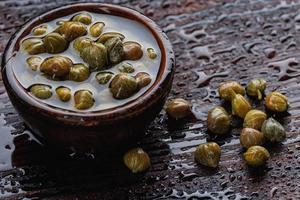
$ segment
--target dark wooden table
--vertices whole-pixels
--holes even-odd
[[[74,155],[75,158],[66,158],[45,148],[35,141],[12,106],[0,79],[0,199],[145,199],[300,199],[300,64],[300,1],[278,0],[263,1],[259,0],[222,1],[200,0],[115,0],[114,3],[130,7],[143,13],[157,22],[168,35],[173,45],[176,56],[177,66],[173,88],[169,98],[182,97],[192,102],[195,116],[175,124],[168,118],[163,110],[148,129],[146,138],[138,144],[151,155],[152,168],[144,174],[132,175],[123,165],[120,157],[108,160],[97,155]],[[234,119],[233,128],[230,135],[224,138],[213,138],[207,134],[205,120],[207,109],[223,103],[218,97],[216,89],[221,81],[228,80],[237,80],[244,85],[253,77],[262,77],[268,80],[267,92],[277,89],[289,97],[291,107],[288,114],[281,116],[276,116],[285,126],[288,138],[282,145],[268,146],[272,157],[264,168],[256,169],[248,168],[242,158],[242,149],[238,140],[241,122]],[[0,52],[3,52],[6,43],[15,30],[27,20],[53,8],[78,1],[50,0],[1,0],[0,5]],[[195,164],[193,154],[195,146],[208,140],[214,140],[222,145],[222,155],[219,167],[213,171]],[[262,103],[252,101],[253,105],[262,108]]]

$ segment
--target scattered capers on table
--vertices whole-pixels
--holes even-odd
[[[71,21],[81,22],[82,23],[86,25],[88,25],[92,23],[92,16],[90,14],[86,13],[80,13],[78,14],[77,14],[73,17],[72,17]]]
[[[253,146],[262,145],[264,142],[264,137],[263,133],[255,129],[251,128],[243,128],[240,134],[240,142],[243,147],[248,149],[249,147]]]
[[[73,65],[72,60],[67,57],[63,56],[54,56],[49,58],[48,58],[43,61],[40,67],[40,71],[52,77],[52,78],[59,77],[63,77],[69,74],[70,70]]]
[[[248,84],[246,88],[247,94],[250,96],[259,98],[258,99],[258,100],[262,100],[262,93],[263,95],[265,88],[266,90],[266,85],[267,85],[265,80],[261,78],[255,78],[257,79],[252,79]]]
[[[47,99],[51,97],[52,95],[51,87],[46,85],[40,84],[36,84],[30,87],[30,92],[36,97],[40,99]]]
[[[213,133],[217,135],[221,135],[226,134],[229,130],[231,122],[231,120],[226,110],[222,107],[220,106],[218,106],[214,108],[210,110],[209,109],[207,120],[207,126],[209,130]]]
[[[91,92],[87,90],[78,90],[80,91],[76,91],[74,95],[75,107],[76,108],[80,110],[83,110],[91,108],[94,104],[94,100],[92,92]]]
[[[234,81],[228,81],[221,83],[218,89],[218,93],[219,93],[221,99],[223,99],[227,101],[231,101],[233,97],[232,96],[232,91],[236,94],[244,95],[245,94],[245,90],[238,82]]]
[[[257,167],[265,164],[268,159],[270,158],[270,154],[269,154],[268,150],[261,146],[252,146],[243,154],[244,156],[244,158],[247,164],[254,167]]]
[[[262,126],[262,132],[264,135],[265,139],[271,142],[280,142],[284,141],[286,137],[286,133],[283,126],[277,121],[273,118],[270,118],[264,122]]]
[[[42,58],[41,58],[37,56],[30,56],[32,57],[28,57],[26,60],[27,65],[34,71],[36,71],[38,69],[42,62]]]
[[[126,167],[132,171],[132,173],[137,173],[142,172],[146,170],[150,167],[151,164],[150,159],[147,153],[141,148],[134,148],[125,153],[125,154],[123,157],[124,165],[125,163]]]
[[[288,98],[284,95],[279,92],[271,92],[266,96],[265,105],[268,110],[275,112],[283,112],[287,111],[288,107],[289,107]]]
[[[58,97],[61,101],[66,102],[70,100],[71,98],[71,90],[69,88],[61,86],[61,87],[56,88],[56,90],[55,90]]]
[[[246,99],[240,94],[234,94],[232,100],[231,99],[232,110],[232,114],[235,115],[239,116],[240,118],[244,118],[249,111],[251,110],[251,106],[247,99]]]
[[[221,153],[221,149],[219,145],[217,143],[213,142],[208,142],[210,143],[201,144],[197,147],[195,152],[194,155],[195,158],[197,162],[205,166],[215,168],[218,166],[220,159]]]
[[[166,107],[166,111],[169,116],[177,120],[177,119],[181,119],[187,116],[191,113],[191,106],[189,102],[184,99],[180,98],[175,98],[177,99],[173,99],[167,102]]]
[[[267,115],[263,112],[259,110],[253,109],[254,110],[250,110],[246,115],[244,119],[243,127],[257,129],[255,130],[260,130],[262,126],[262,125],[267,118]]]
[[[124,99],[130,97],[136,93],[138,89],[138,84],[135,78],[124,73],[121,73],[115,76],[114,77],[111,82],[109,88],[114,98],[119,99]]]

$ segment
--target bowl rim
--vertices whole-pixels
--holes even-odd
[[[106,121],[110,119],[126,119],[129,115],[141,113],[163,95],[162,86],[164,84],[171,84],[175,66],[175,59],[171,44],[165,33],[161,30],[155,22],[141,13],[131,8],[111,4],[97,3],[74,3],[50,10],[41,15],[33,17],[26,22],[12,35],[5,48],[2,59],[1,70],[4,83],[7,90],[12,89],[12,92],[17,93],[17,97],[31,106],[37,109],[43,110],[43,114],[55,116],[55,118],[61,118],[73,121],[78,119],[83,120],[89,118],[99,118]],[[131,101],[116,107],[95,111],[79,112],[53,107],[47,104],[32,98],[20,84],[14,84],[17,90],[13,89],[10,81],[5,79],[7,78],[7,70],[12,70],[5,67],[10,58],[14,56],[15,50],[20,48],[19,45],[21,39],[28,34],[34,26],[53,20],[53,19],[69,15],[81,11],[97,12],[103,14],[110,14],[115,16],[119,16],[134,20],[146,26],[158,43],[162,55],[159,70],[155,82],[142,94]],[[17,80],[13,73],[13,78]],[[164,82],[169,79],[168,83]]]

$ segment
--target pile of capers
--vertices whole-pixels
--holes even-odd
[[[93,22],[92,16],[88,12],[83,12],[74,15],[70,20],[57,22],[57,27],[52,31],[48,30],[47,24],[43,24],[33,28],[32,33],[33,37],[26,38],[22,41],[21,48],[30,56],[26,61],[31,70],[41,72],[43,76],[51,80],[58,81],[63,81],[68,80],[76,82],[82,82],[88,79],[92,72],[98,72],[95,76],[96,81],[101,85],[107,85],[112,95],[116,99],[123,99],[131,97],[135,94],[142,88],[150,84],[152,80],[150,75],[145,72],[139,72],[134,76],[129,74],[135,72],[135,68],[131,63],[122,61],[133,61],[141,59],[144,53],[140,44],[134,41],[124,41],[126,36],[117,32],[104,32],[105,26],[105,22]],[[88,90],[74,91],[74,107],[81,110],[90,108],[94,105],[94,100],[92,92]],[[53,93],[50,86],[42,84],[35,84],[30,87],[30,92],[39,99],[46,99],[51,97]],[[57,96],[61,101],[66,102],[71,99],[71,89],[62,86],[55,89]],[[75,63],[69,58],[60,54],[68,49],[71,44],[73,48],[82,59],[82,63]],[[147,54],[150,59],[156,59],[157,55],[153,48],[147,48]],[[118,67],[119,73],[115,74],[107,70],[120,62],[122,64]],[[43,53],[56,54],[52,56],[44,59],[36,55]]]

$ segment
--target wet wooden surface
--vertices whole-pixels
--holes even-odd
[[[156,21],[166,32],[173,45],[176,56],[177,66],[173,88],[169,98],[182,97],[191,101],[195,117],[191,117],[179,123],[175,123],[168,119],[163,110],[148,129],[146,138],[138,144],[151,155],[152,168],[144,174],[131,175],[123,165],[120,157],[108,160],[97,155],[72,155],[76,158],[67,159],[41,146],[33,139],[9,101],[2,83],[0,83],[0,199],[163,199],[300,199],[300,78],[300,48],[300,1],[279,0],[265,1],[243,1],[170,0],[154,1],[142,0],[132,1],[120,0],[115,3],[136,9]],[[268,80],[268,91],[279,90],[288,96],[291,106],[287,115],[275,117],[284,124],[288,137],[282,145],[268,146],[272,156],[265,168],[253,169],[246,166],[241,155],[243,151],[238,140],[241,124],[240,120],[234,120],[231,134],[223,138],[213,138],[207,134],[205,123],[206,113],[209,108],[223,103],[218,97],[216,90],[220,82],[227,80],[237,80],[244,85],[253,77],[262,77]],[[3,52],[6,43],[15,30],[28,19],[53,8],[77,1],[27,0],[18,1],[2,0],[0,4],[0,52]],[[222,155],[219,167],[213,170],[198,166],[194,161],[193,152],[196,146],[209,140],[217,141],[222,147]],[[262,108],[262,104],[251,100],[253,105]]]

